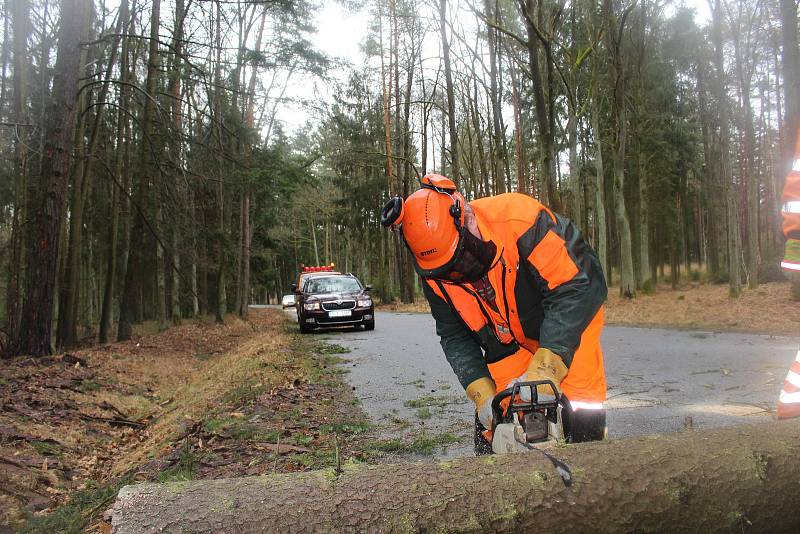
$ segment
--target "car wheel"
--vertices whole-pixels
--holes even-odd
[[[374,330],[375,328],[375,322],[373,319],[372,321],[368,321],[364,323],[365,330]]]
[[[307,325],[303,323],[299,323],[300,331],[302,333],[309,333],[313,331],[313,327]]]

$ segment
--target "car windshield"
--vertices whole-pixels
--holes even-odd
[[[356,279],[347,277],[326,277],[313,279],[308,281],[306,288],[306,293],[334,293],[355,292],[361,290],[361,285]]]

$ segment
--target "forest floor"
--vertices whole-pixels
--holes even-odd
[[[634,299],[620,298],[618,286],[609,288],[609,296],[606,306],[606,323],[616,325],[658,327],[783,335],[796,335],[800,330],[800,315],[796,312],[798,304],[790,300],[790,282],[776,282],[763,284],[754,290],[745,290],[740,298],[734,299],[729,296],[728,285],[697,282],[683,282],[675,290],[668,284],[659,285],[656,291],[650,294],[640,294]],[[396,302],[380,305],[378,310],[408,312],[430,312],[425,300],[408,305]]]
[[[134,481],[164,481],[256,475],[332,467],[344,462],[381,462],[401,454],[429,454],[438,442],[402,443],[381,438],[368,422],[343,375],[346,349],[315,337],[301,336],[282,311],[271,309],[252,310],[248,322],[230,316],[225,325],[189,321],[160,334],[143,335],[130,342],[108,344],[45,358],[20,358],[0,362],[0,532],[110,532],[110,524],[104,515],[121,486]]]
[[[446,436],[386,436],[368,422],[344,377],[347,348],[327,343],[322,336],[301,336],[286,314],[276,309],[254,309],[248,322],[230,316],[224,326],[208,321],[188,321],[163,333],[146,333],[146,328],[132,341],[97,346],[44,358],[0,359],[0,531],[55,532],[110,531],[105,513],[122,485],[135,481],[163,481],[266,474],[332,467],[344,462],[380,462],[403,456],[426,456],[446,445]],[[666,286],[631,301],[619,298],[617,288],[610,289],[607,319],[611,324],[671,327],[796,335],[800,321],[789,298],[789,283],[767,283],[735,300],[728,297],[727,286],[688,282],[674,290]],[[382,309],[427,312],[424,302],[412,306],[384,305]]]

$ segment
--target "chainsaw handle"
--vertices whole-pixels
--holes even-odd
[[[512,398],[505,413],[510,415],[516,412],[521,412],[525,413],[540,409],[556,408],[560,401],[560,396],[558,390],[555,385],[551,380],[534,380],[536,381],[517,382],[510,387],[498,393],[492,401],[492,431],[500,423],[503,416],[503,409],[501,403],[508,397]],[[541,401],[539,399],[538,386],[549,386],[553,392],[553,400]],[[522,401],[520,396],[521,390],[526,387],[530,388],[531,394],[531,401]]]

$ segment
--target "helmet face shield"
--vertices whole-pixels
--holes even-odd
[[[457,284],[476,282],[486,275],[493,265],[497,250],[496,245],[491,241],[483,241],[475,236],[463,226],[459,233],[459,242],[453,257],[445,264],[435,269],[428,270],[422,269],[415,263],[415,268],[419,275],[425,278],[437,279]]]

